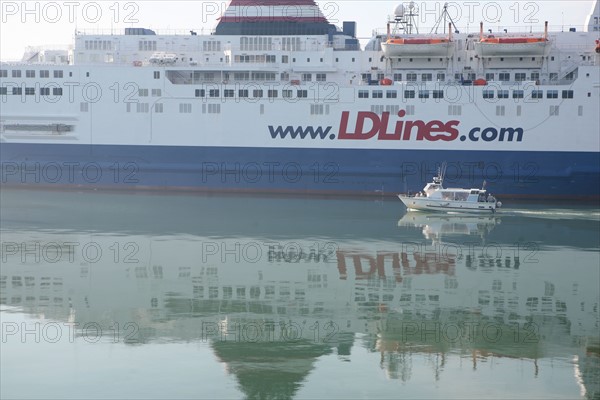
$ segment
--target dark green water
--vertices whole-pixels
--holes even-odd
[[[378,398],[597,399],[600,395],[600,211],[597,207],[544,204],[505,204],[506,210],[495,216],[407,214],[398,200],[324,199],[59,192],[1,189],[1,225],[0,316],[2,325],[0,398],[300,398]]]

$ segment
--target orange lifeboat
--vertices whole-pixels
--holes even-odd
[[[600,54],[600,40],[597,40],[595,41],[596,45],[595,52],[599,54]]]
[[[450,38],[446,37],[412,37],[406,38],[392,37],[382,43],[382,50],[387,57],[451,57],[454,50],[454,44]]]
[[[380,80],[380,85],[385,86],[389,86],[393,84],[393,82],[392,80],[388,78],[385,78]]]
[[[484,78],[474,79],[473,84],[475,86],[486,86],[487,84],[487,80],[483,79]]]
[[[449,39],[439,38],[397,38],[393,39],[390,39],[386,42],[389,44],[404,45],[417,45],[438,44],[449,43]]]

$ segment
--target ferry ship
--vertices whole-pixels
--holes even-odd
[[[76,33],[74,46],[70,50],[29,49],[20,63],[3,63],[0,68],[0,152],[3,185],[70,187],[384,195],[418,190],[443,161],[448,164],[448,181],[461,188],[487,181],[488,190],[505,199],[511,197],[600,199],[600,6],[595,2],[585,31],[550,32],[542,25],[539,33],[493,32],[482,24],[478,34],[460,33],[445,11],[432,34],[418,33],[414,22],[419,10],[413,2],[397,7],[385,33],[377,34],[363,47],[356,37],[356,22],[343,22],[342,29],[330,24],[313,0],[232,0],[211,35],[161,35],[146,28],[126,28],[124,35]]]

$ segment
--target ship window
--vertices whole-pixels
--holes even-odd
[[[508,99],[509,97],[509,91],[507,90],[498,90],[498,98],[501,99]]]
[[[383,92],[380,90],[374,90],[372,94],[372,98],[383,98]]]
[[[385,106],[385,111],[391,114],[396,115],[399,111],[400,107],[397,105],[387,105],[389,106]],[[327,112],[328,114],[328,111]]]
[[[509,81],[510,79],[510,73],[499,73],[499,81]]]
[[[522,107],[523,106],[519,105],[518,104],[516,112],[517,116],[521,116],[522,112]]]
[[[312,80],[312,74],[308,73],[304,73],[303,75],[302,73],[302,79],[303,81],[307,81],[307,82]]]
[[[53,73],[54,78],[63,78],[63,71],[61,70],[54,70]]]
[[[550,81],[557,81],[558,79],[558,73],[550,73],[549,77]]]
[[[573,99],[573,94],[574,94],[573,90],[563,90],[562,93],[562,98],[565,99]]]
[[[382,105],[371,105],[371,112],[374,113],[378,114],[382,114],[384,110],[384,106]]]
[[[324,113],[324,108],[323,104],[311,104],[311,112],[310,110],[311,115],[323,115]]]
[[[219,104],[208,104],[208,113],[211,114],[220,114],[221,112],[221,105]]]
[[[428,99],[429,97],[429,91],[427,90],[420,90],[419,93],[419,98],[424,99]]]
[[[359,90],[358,94],[358,98],[369,98],[369,92],[365,90]]]
[[[483,90],[483,98],[486,99],[493,99],[494,97],[494,91],[492,90]]]
[[[293,96],[293,91],[291,90],[282,90],[282,97],[285,98],[292,98]]]
[[[195,92],[195,97],[205,97],[205,89],[196,89]]]
[[[463,80],[462,79],[462,74],[458,73],[455,73],[455,77],[453,78],[457,81]]]
[[[80,111],[83,112],[88,112],[89,110],[89,103],[85,102],[81,102],[80,105]]]
[[[210,89],[209,92],[209,97],[218,97],[220,96],[219,91],[218,89]]]
[[[394,91],[386,91],[386,98],[397,98],[397,91],[393,90]]]
[[[136,109],[137,113],[148,113],[149,111],[149,103],[136,103]]]
[[[321,73],[317,73],[316,76],[316,81],[321,82],[323,82],[327,80],[326,75],[327,74]]]
[[[164,111],[164,107],[163,103],[156,103],[154,106],[154,112],[157,113],[163,113]]]
[[[355,62],[355,58],[352,58],[352,62]]]
[[[307,63],[310,63],[310,58],[307,58]]]
[[[558,91],[556,90],[548,90],[547,92],[547,96],[545,96],[549,99],[557,99],[558,97]]]
[[[515,81],[519,82],[527,80],[526,79],[526,73],[515,73]]]
[[[444,91],[442,90],[434,90],[432,94],[434,99],[443,99],[444,97]]]
[[[21,76],[21,71],[19,70],[12,70],[12,77],[15,78],[20,78]]]
[[[0,78],[4,78],[8,77],[8,71],[6,70],[0,70]]]
[[[53,88],[53,95],[56,96],[62,96],[63,93],[63,89],[61,88]]]
[[[276,90],[268,90],[268,94],[267,92],[268,98],[277,98],[278,96],[278,91]]]
[[[454,116],[458,116],[462,115],[462,106],[458,105],[449,105],[448,108],[448,115]]]
[[[26,77],[29,78],[35,78],[35,70],[26,70]]]
[[[424,83],[425,82],[432,81],[432,74],[430,73],[425,73],[421,75],[421,78]]]
[[[539,79],[539,73],[537,72],[532,72],[531,75],[531,80],[534,81],[538,81]]]
[[[204,41],[203,44],[203,51],[206,52],[216,52],[221,51],[221,42],[212,40],[210,41]]]
[[[437,76],[437,81],[445,81],[445,73],[438,73]]]
[[[20,87],[13,87],[12,90],[12,94],[15,95],[22,95],[22,88]]]
[[[578,107],[578,116],[583,116],[583,106],[581,105],[579,106]]]
[[[400,73],[396,73],[394,74],[393,75],[393,80],[398,82],[402,81],[402,74]]]
[[[154,79],[160,79],[160,71],[154,71]]]
[[[161,89],[152,89],[152,97],[160,97],[162,96],[162,92]]]
[[[496,116],[505,116],[505,106],[496,106]]]
[[[306,90],[298,90],[297,93],[297,97],[300,98],[308,98],[308,91]]]
[[[415,106],[413,105],[407,105],[405,108],[406,115],[415,115]]]
[[[415,98],[415,91],[413,90],[405,90],[404,93],[404,98],[410,99]]]
[[[182,113],[191,113],[192,111],[192,104],[188,103],[180,103],[179,106],[179,112]]]
[[[238,92],[238,96],[241,98],[245,98],[249,97],[249,91],[246,89],[240,89]]]
[[[587,95],[587,97],[591,97],[591,92],[588,92]]]
[[[25,95],[35,95],[35,88],[30,87],[26,87],[25,90]]]
[[[486,73],[485,77],[486,81],[494,81],[495,77],[495,74],[493,73]]]
[[[148,95],[148,89],[138,89],[138,96],[141,97],[147,97]]]
[[[532,99],[542,99],[543,97],[543,91],[541,90],[533,90],[532,93]]]
[[[0,87],[0,95],[7,95],[8,92],[7,87]]]
[[[282,58],[282,63],[289,63],[289,56],[285,55],[283,55]]]
[[[549,115],[552,116],[558,116],[559,114],[559,106],[557,105],[555,106],[550,106]]]
[[[263,96],[263,90],[257,89],[255,90],[253,90],[253,97],[256,98],[262,98]]]
[[[513,99],[520,99],[524,98],[524,91],[522,90],[514,90],[513,93]]]
[[[233,89],[225,89],[224,92],[224,97],[227,98],[231,98],[235,96],[235,93]]]
[[[129,113],[131,112],[131,107],[132,103],[126,103],[126,112]]]
[[[417,74],[415,73],[408,73],[406,78],[408,82],[416,82],[417,78]]]

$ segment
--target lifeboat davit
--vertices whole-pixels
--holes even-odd
[[[447,38],[427,38],[412,37],[410,38],[391,38],[381,44],[384,54],[388,57],[452,57],[454,50],[454,43]]]

